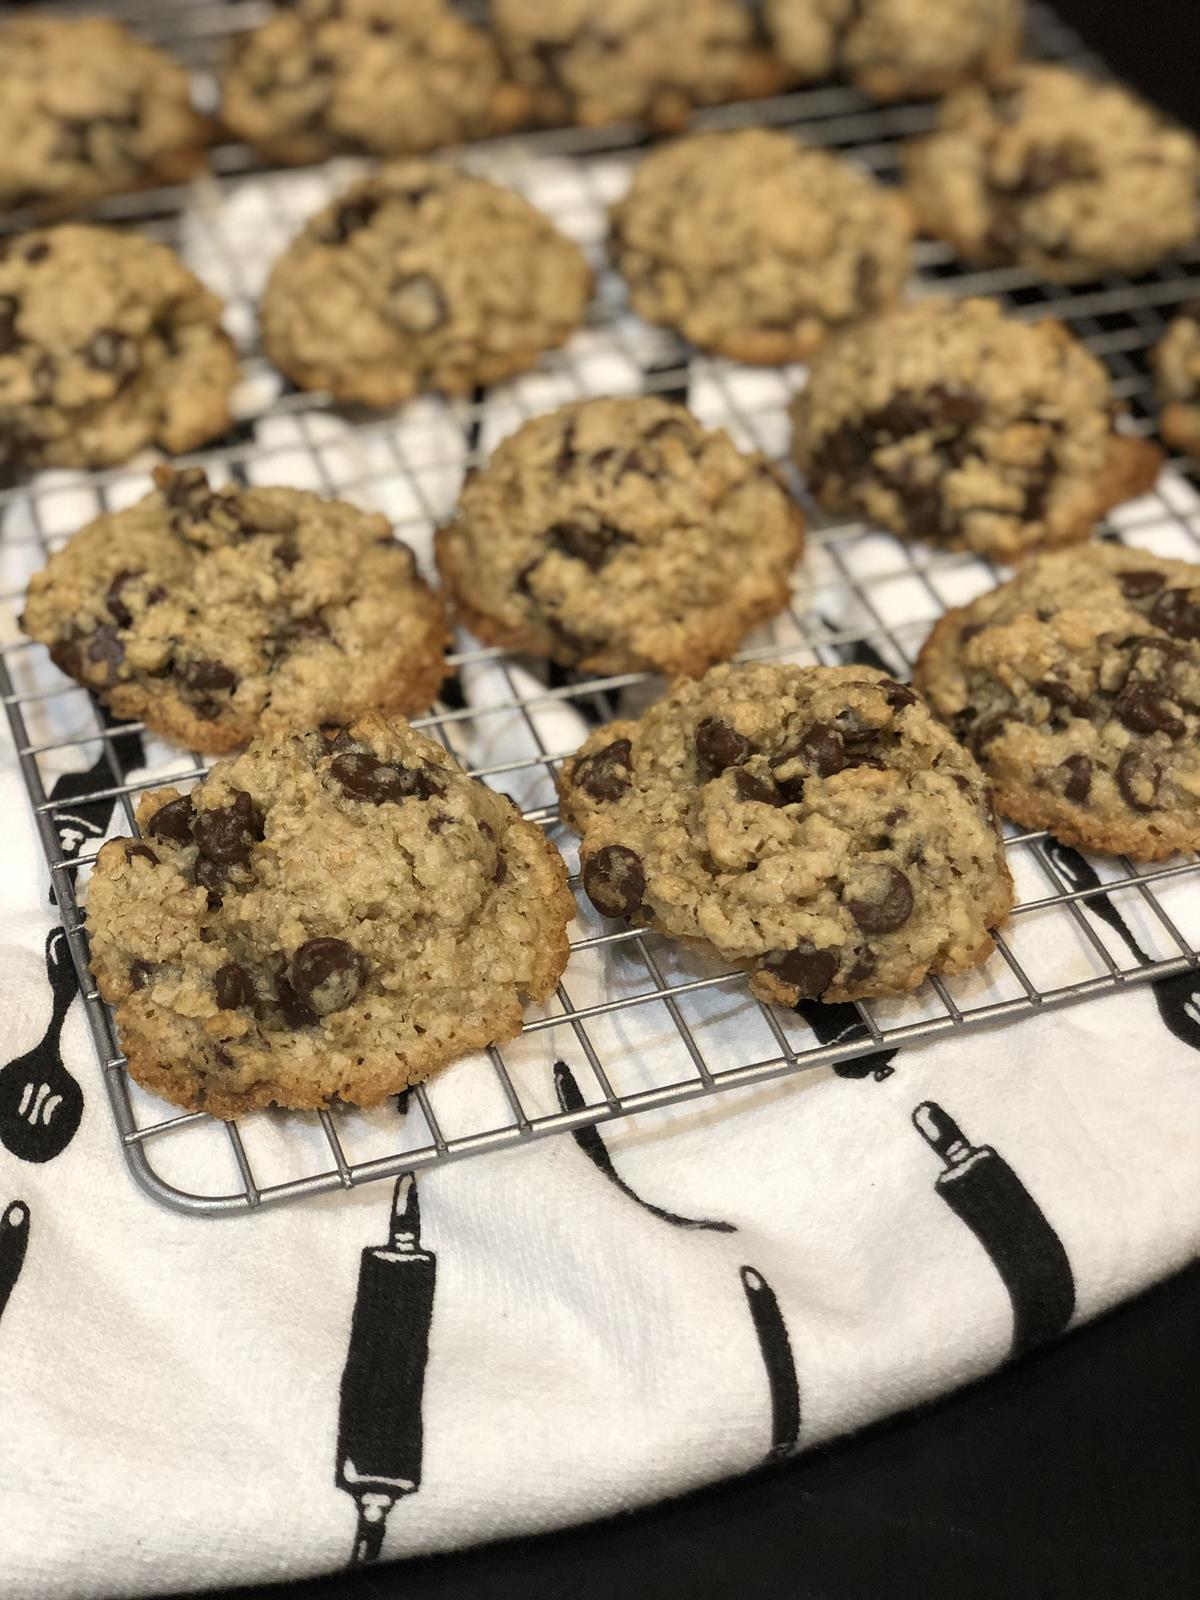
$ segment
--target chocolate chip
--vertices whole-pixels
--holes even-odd
[[[109,683],[116,682],[117,670],[125,659],[125,647],[119,636],[119,630],[115,624],[102,624],[91,636],[86,652],[88,661],[106,667],[106,678]]]
[[[1089,757],[1081,753],[1074,753],[1060,764],[1058,771],[1064,775],[1063,794],[1068,801],[1075,804],[1081,804],[1087,800],[1091,787],[1093,764]]]
[[[968,741],[970,749],[976,757],[980,758],[987,744],[1001,734],[1006,724],[1016,719],[1014,711],[996,711],[986,714],[977,721],[971,729]]]
[[[271,655],[283,655],[304,641],[326,640],[331,637],[327,626],[319,616],[293,618],[278,627],[264,642]]]
[[[1189,590],[1173,588],[1166,590],[1159,596],[1150,612],[1150,621],[1174,639],[1186,641],[1200,640],[1200,590]]]
[[[388,299],[388,310],[391,318],[407,331],[417,335],[423,335],[433,332],[448,320],[448,306],[441,289],[429,275],[420,273],[398,279],[393,285]]]
[[[973,390],[936,385],[926,392],[925,403],[934,422],[956,428],[969,427],[980,419],[985,409],[983,398]]]
[[[1095,168],[1089,147],[1080,140],[1069,139],[1056,143],[1032,144],[1026,152],[1022,166],[1014,182],[1006,186],[1014,193],[1024,196],[1040,194],[1072,180],[1094,176]]]
[[[1089,715],[1090,707],[1087,701],[1080,697],[1070,685],[1058,679],[1049,678],[1037,684],[1037,689],[1050,703],[1055,709],[1065,711],[1073,716],[1082,717]]]
[[[35,264],[42,262],[48,258],[51,252],[49,243],[43,240],[30,244],[25,250],[24,255],[27,262]]]
[[[591,902],[602,915],[613,918],[632,916],[641,905],[645,889],[645,876],[641,858],[632,850],[622,845],[610,845],[604,847],[584,863],[582,871],[583,886]]]
[[[578,521],[567,521],[555,524],[547,530],[547,536],[552,546],[581,561],[593,572],[598,571],[608,559],[616,545],[625,541],[625,535],[607,523],[599,522],[594,528]]]
[[[983,241],[983,246],[994,263],[1001,264],[1011,264],[1016,258],[1024,241],[1024,233],[1020,218],[1014,210],[1006,206],[998,210],[994,216]]]
[[[803,733],[793,754],[801,756],[813,769],[818,777],[829,777],[843,770],[847,763],[845,747],[841,734],[830,724],[815,722]]]
[[[1025,490],[1021,514],[1023,521],[1034,522],[1043,520],[1047,511],[1051,489],[1055,480],[1055,472],[1052,462],[1046,461],[1035,470]]]
[[[327,753],[335,754],[356,749],[355,742],[349,732],[345,727],[330,723],[322,725],[319,731]]]
[[[426,799],[444,794],[444,789],[423,770],[383,762],[371,753],[351,751],[333,758],[330,769],[331,774],[348,798],[375,804],[399,803],[409,798]]]
[[[207,910],[214,911],[219,909],[223,903],[223,892],[227,887],[224,870],[219,864],[203,856],[198,855],[194,863],[192,871],[193,881],[207,890]]]
[[[868,868],[862,875],[869,881],[863,893],[848,900],[848,907],[855,921],[864,932],[875,934],[892,932],[904,925],[911,917],[914,901],[910,880],[900,871],[891,865]]]
[[[158,865],[159,859],[156,853],[147,845],[140,843],[127,843],[124,847],[125,861],[130,862],[136,857],[148,860],[154,866]]]
[[[250,976],[243,967],[236,963],[230,962],[218,969],[214,976],[214,989],[218,1007],[223,1010],[251,1009],[255,1006],[257,995]]]
[[[133,614],[121,598],[122,591],[130,582],[142,575],[140,570],[122,570],[113,577],[105,596],[105,605],[110,614],[121,628],[127,629],[133,624]]]
[[[139,364],[136,340],[116,329],[107,327],[99,329],[84,349],[84,357],[88,364],[99,371],[111,373],[129,373],[135,370]]]
[[[0,357],[16,351],[19,341],[16,331],[16,319],[19,308],[19,302],[15,296],[3,295],[0,299]]]
[[[799,946],[793,950],[773,952],[764,957],[761,968],[783,983],[797,990],[799,999],[816,999],[823,993],[834,977],[838,964],[837,959],[832,953],[805,946]]]
[[[1128,750],[1120,757],[1115,774],[1115,781],[1122,796],[1131,809],[1140,813],[1148,812],[1154,809],[1157,803],[1162,774],[1161,765],[1134,750]]]
[[[152,981],[155,971],[155,964],[142,959],[138,958],[131,962],[129,970],[129,977],[132,987],[136,990],[142,990]]]
[[[179,665],[175,668],[176,675],[188,690],[203,693],[230,690],[236,687],[239,680],[236,674],[222,662],[208,658],[199,658]]]
[[[194,839],[202,855],[223,866],[240,865],[249,862],[252,842],[263,838],[263,819],[248,792],[237,790],[229,805],[198,811],[194,823]]]
[[[705,717],[697,726],[695,736],[695,749],[703,776],[713,777],[730,767],[742,765],[752,754],[752,744],[730,724],[719,718]]]
[[[870,456],[870,441],[864,433],[848,424],[844,424],[825,435],[814,454],[812,470],[813,485],[819,489],[830,476],[848,480],[854,478],[866,465]]]
[[[1117,580],[1125,597],[1133,601],[1143,600],[1158,593],[1163,587],[1166,581],[1164,575],[1155,571],[1138,569],[1117,574]]]
[[[646,442],[657,442],[667,438],[674,438],[686,446],[690,454],[693,452],[695,441],[692,433],[684,422],[674,417],[667,417],[653,424],[645,433]]]
[[[894,680],[885,678],[877,685],[884,691],[888,706],[895,711],[917,703],[918,697],[911,688]]]
[[[738,800],[744,802],[754,802],[779,807],[787,802],[776,786],[739,767],[735,773],[735,789]]]
[[[296,993],[291,983],[283,976],[276,980],[276,1001],[286,1027],[295,1029],[315,1026],[319,1020],[317,1015]]]
[[[619,739],[579,761],[574,769],[574,781],[584,792],[597,801],[611,801],[619,798],[630,788],[632,759],[630,739]]]
[[[1174,739],[1185,732],[1185,724],[1176,713],[1168,700],[1150,684],[1138,683],[1125,688],[1113,707],[1114,716],[1132,732],[1145,735],[1160,731]]]
[[[307,941],[298,948],[292,958],[290,974],[291,984],[299,1000],[319,1015],[341,1010],[350,1004],[358,993],[362,983],[363,971],[361,956],[348,942],[332,937],[320,937]]]
[[[326,243],[335,244],[344,243],[356,232],[367,226],[379,210],[382,202],[378,197],[368,194],[342,202],[327,224],[323,237]]]
[[[495,868],[492,875],[492,883],[498,886],[504,883],[508,874],[508,868],[506,860],[503,856],[498,856]]]
[[[154,812],[147,823],[147,831],[154,836],[182,844],[190,844],[192,840],[193,802],[188,794],[163,805]]]

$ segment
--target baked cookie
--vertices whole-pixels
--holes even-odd
[[[1065,843],[1101,853],[1158,861],[1176,850],[1200,849],[1200,568],[1109,543],[1036,557],[1022,567],[1015,578],[939,621],[921,652],[915,678],[934,709],[972,749],[995,786],[1002,812],[1027,828],[1046,828]]]
[[[1084,541],[1105,510],[1153,487],[1163,456],[1154,444],[1115,432],[1113,396],[1107,371],[1064,326],[1052,321],[1031,324],[1008,319],[997,302],[979,299],[955,302],[938,296],[898,308],[841,336],[815,357],[806,387],[793,404],[794,454],[818,500],[830,511],[861,517],[902,535],[1009,561],[1031,549]]]
[[[783,81],[777,66],[756,43],[751,13],[739,0],[555,0],[489,0],[492,27],[515,81],[530,94],[538,121],[551,125],[572,122],[591,126],[626,119],[641,120],[663,131],[683,128],[693,107],[772,93]]]
[[[187,179],[204,166],[209,127],[191,106],[189,81],[185,69],[114,21],[99,18],[26,17],[0,21],[0,212],[29,208],[46,215],[57,215],[108,194]]]
[[[696,674],[729,655],[753,624],[785,607],[790,591],[790,574],[803,545],[803,518],[777,474],[762,455],[742,455],[724,430],[706,429],[683,407],[653,397],[584,400],[531,420],[501,444],[484,470],[471,474],[452,523],[437,534],[437,557],[442,579],[464,624],[483,640],[595,672],[654,671]]]
[[[266,1104],[292,1108],[377,1104],[456,1057],[520,1032],[523,1000],[549,997],[567,961],[566,925],[575,912],[562,860],[538,827],[523,820],[511,801],[463,773],[441,746],[397,720],[371,714],[343,730],[278,733],[256,740],[243,755],[221,763],[187,797],[170,787],[143,796],[136,812],[142,839],[115,839],[102,848],[89,884],[86,909],[93,970],[101,994],[113,1007],[131,1075],[177,1105],[227,1118]]]
[[[526,96],[505,81],[496,46],[484,32],[463,20],[446,0],[297,0],[235,42],[222,79],[222,112],[226,126],[273,161],[312,163],[344,149],[392,157],[420,152],[501,131],[519,122]]]
[[[119,717],[137,719],[196,750],[223,754],[259,733],[351,719],[369,710],[416,712],[432,703],[441,681],[447,631],[441,602],[418,575],[409,549],[393,539],[387,518],[289,488],[209,488],[202,469],[159,470],[158,490],[126,510],[102,516],[82,530],[31,579],[21,624],[27,634],[45,644],[58,668],[99,694]]]
[[[706,947],[749,973],[758,997],[790,1006],[803,998],[841,1001],[910,991],[930,973],[959,973],[983,961],[993,948],[992,932],[1012,908],[1012,887],[985,780],[972,758],[941,728],[911,690],[866,667],[718,666],[700,681],[680,681],[638,721],[618,722],[596,731],[560,772],[563,817],[581,834],[582,885],[597,910]]]
[[[966,81],[997,79],[1016,62],[1024,17],[1024,0],[765,0],[764,21],[777,53],[794,76],[806,82],[841,74],[878,101],[941,95]]]
[[[230,394],[239,374],[233,345],[221,327],[222,305],[166,246],[137,235],[72,224],[0,240],[0,486],[14,481],[20,467],[97,467],[121,462],[149,444],[174,452],[189,450],[225,432],[231,424]]]
[[[954,93],[942,105],[937,132],[910,145],[906,158],[909,191],[923,232],[947,240],[964,260],[989,265],[1019,265],[1050,281],[1076,281],[1114,272],[1142,273],[1194,237],[1198,224],[1196,192],[1200,169],[1200,144],[1120,85],[1094,82],[1062,67],[1025,63],[1001,87],[968,86]]]
[[[626,281],[634,310],[649,321],[673,327],[696,345],[742,362],[779,364],[808,358],[833,328],[889,306],[898,298],[909,269],[911,226],[905,201],[833,155],[803,147],[785,133],[758,128],[691,136],[652,152],[637,168],[629,194],[612,209],[611,255]]]
[[[1160,432],[1169,444],[1193,456],[1200,457],[1200,300],[1182,308],[1153,352],[1152,359],[1160,405]]]
[[[261,309],[264,343],[271,360],[301,388],[328,390],[339,400],[387,408],[428,389],[458,395],[525,370],[546,350],[562,344],[581,323],[591,292],[591,272],[581,251],[517,193],[442,164],[409,160],[355,185],[310,221],[272,270]]]

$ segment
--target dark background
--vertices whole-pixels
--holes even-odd
[[[786,1466],[630,1517],[571,1532],[274,1589],[241,1589],[230,1600],[669,1600],[1032,1600],[1195,1600],[1200,1588],[1200,1268],[1195,1268],[1092,1326],[938,1405]],[[1200,0],[1058,0],[1057,8],[1120,73],[1174,114],[1200,129]]]

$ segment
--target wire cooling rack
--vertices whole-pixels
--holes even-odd
[[[143,789],[200,776],[205,764],[109,718],[16,630],[27,576],[87,519],[135,501],[149,486],[149,464],[96,473],[48,473],[0,496],[0,692],[77,971],[121,1144],[136,1180],[161,1201],[192,1214],[241,1213],[741,1087],[812,1067],[883,1076],[897,1048],[1196,970],[1200,943],[1200,861],[1190,856],[1154,868],[1086,861],[1038,832],[1012,832],[1007,842],[1020,902],[992,960],[979,972],[929,984],[908,999],[781,1011],[753,1000],[743,977],[647,934],[602,923],[581,900],[570,962],[553,1002],[530,1013],[521,1039],[455,1066],[381,1113],[257,1114],[233,1125],[175,1112],[129,1080],[110,1016],[90,979],[81,905],[88,869],[106,832],[134,832],[133,803]],[[331,409],[322,397],[295,392],[272,371],[257,346],[253,305],[271,261],[304,218],[357,170],[345,162],[297,173],[263,173],[244,147],[219,147],[214,180],[106,202],[98,216],[167,238],[226,301],[246,370],[235,431],[196,457],[214,480],[293,484],[383,509],[429,569],[433,527],[450,512],[464,472],[525,417],[573,398],[608,392],[657,392],[688,401],[703,419],[782,459],[787,450],[786,404],[803,373],[751,370],[705,357],[629,315],[620,283],[602,267],[605,206],[622,191],[641,141],[635,128],[552,132],[473,148],[465,157],[476,168],[520,188],[590,252],[600,276],[588,327],[537,371],[465,404],[427,399],[384,417]],[[789,612],[747,640],[746,658],[875,663],[904,675],[935,617],[992,585],[1000,574],[976,557],[907,546],[877,530],[824,518],[795,480],[813,531]],[[463,634],[441,701],[417,723],[548,830],[575,867],[572,840],[558,828],[552,772],[592,725],[647,700],[657,689],[635,674],[588,680],[477,645]],[[1017,270],[965,271],[937,244],[917,251],[922,285],[1002,296],[1019,317],[1060,317],[1108,364],[1137,430],[1153,429],[1146,357],[1175,307],[1198,292],[1200,248],[1135,281],[1116,276],[1069,289],[1039,285]],[[849,155],[887,180],[896,176],[899,141],[929,126],[929,107],[874,108],[849,88],[829,87],[705,113],[700,125],[774,124]],[[1200,496],[1183,463],[1172,463],[1155,493],[1120,510],[1100,535],[1200,561]],[[258,20],[262,6],[184,3],[114,7],[202,71],[225,31]],[[1104,72],[1050,12],[1034,9],[1032,52]]]

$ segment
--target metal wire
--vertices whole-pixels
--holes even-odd
[[[739,1087],[1050,1009],[1197,967],[1197,926],[1180,928],[1161,894],[1200,877],[1200,859],[1181,857],[1154,869],[1106,862],[1099,883],[1070,884],[1041,833],[1013,831],[1008,843],[1021,897],[1014,920],[982,973],[932,982],[911,999],[805,1011],[806,1020],[750,1000],[743,976],[679,951],[650,933],[600,924],[583,903],[570,963],[551,1008],[527,1020],[526,1036],[545,1033],[596,1090],[581,1107],[530,1111],[517,1045],[495,1048],[418,1088],[391,1149],[356,1154],[353,1118],[328,1112],[277,1121],[301,1169],[275,1182],[257,1177],[248,1143],[264,1112],[233,1126],[167,1108],[131,1085],[110,1014],[91,982],[78,890],[96,853],[70,836],[80,810],[113,799],[130,833],[139,791],[203,774],[203,758],[178,753],[171,771],[130,780],[120,744],[140,727],[111,723],[14,628],[28,574],[82,523],[145,492],[148,472],[141,465],[88,474],[55,472],[0,495],[0,566],[9,582],[1,596],[0,694],[74,961],[121,1144],[135,1180],[162,1202],[192,1214],[243,1213]],[[97,216],[171,239],[224,297],[245,358],[247,397],[234,435],[193,457],[217,479],[288,483],[382,505],[402,536],[427,558],[432,527],[451,508],[462,473],[486,454],[495,437],[535,411],[612,388],[678,395],[741,441],[782,455],[794,373],[753,372],[699,356],[670,335],[645,329],[626,313],[621,286],[603,271],[587,331],[534,374],[468,404],[429,401],[385,417],[332,410],[322,396],[294,392],[271,372],[256,343],[253,302],[262,271],[301,219],[345,182],[353,162],[293,174],[261,173],[251,152],[228,144],[215,151],[215,180],[106,201]],[[992,567],[970,555],[910,547],[860,525],[832,522],[806,501],[813,536],[789,612],[749,640],[743,659],[882,660],[902,673],[938,613],[997,580]],[[636,673],[584,680],[477,646],[467,637],[449,663],[459,690],[416,722],[459,756],[467,743],[491,752],[468,767],[486,781],[521,790],[526,817],[556,830],[552,770],[573,748],[546,743],[554,712],[600,721],[645,681]],[[1071,289],[1037,284],[1016,269],[964,270],[941,245],[919,247],[922,281],[955,294],[999,294],[1019,317],[1057,316],[1107,362],[1137,430],[1150,431],[1154,414],[1146,357],[1176,306],[1197,294],[1198,247],[1135,282],[1119,276]],[[635,128],[544,133],[472,148],[465,159],[525,192],[600,258],[605,205],[637,154]],[[830,87],[704,113],[701,126],[771,123],[847,153],[888,180],[896,175],[898,142],[929,125],[928,107],[873,108],[851,89]],[[1183,462],[1151,496],[1124,510],[1108,533],[1200,561],[1200,498]],[[203,70],[227,31],[257,21],[262,7],[187,0],[173,6],[111,6]],[[235,1184],[215,1195],[158,1155],[181,1130],[228,1145]],[[445,1125],[437,1109],[451,1073],[493,1074],[504,1114],[467,1127]],[[1104,71],[1050,12],[1034,9],[1033,51]],[[1072,959],[1061,974],[1031,969],[1023,927],[1046,917]],[[668,1068],[651,1083],[632,1073],[628,1030],[641,1027]],[[95,782],[67,800],[50,800],[54,776],[85,765]],[[1138,929],[1113,945],[1111,920],[1088,909],[1101,894]],[[481,671],[492,681],[486,697],[462,685]],[[737,1013],[738,1027],[713,1030],[724,1008]]]

